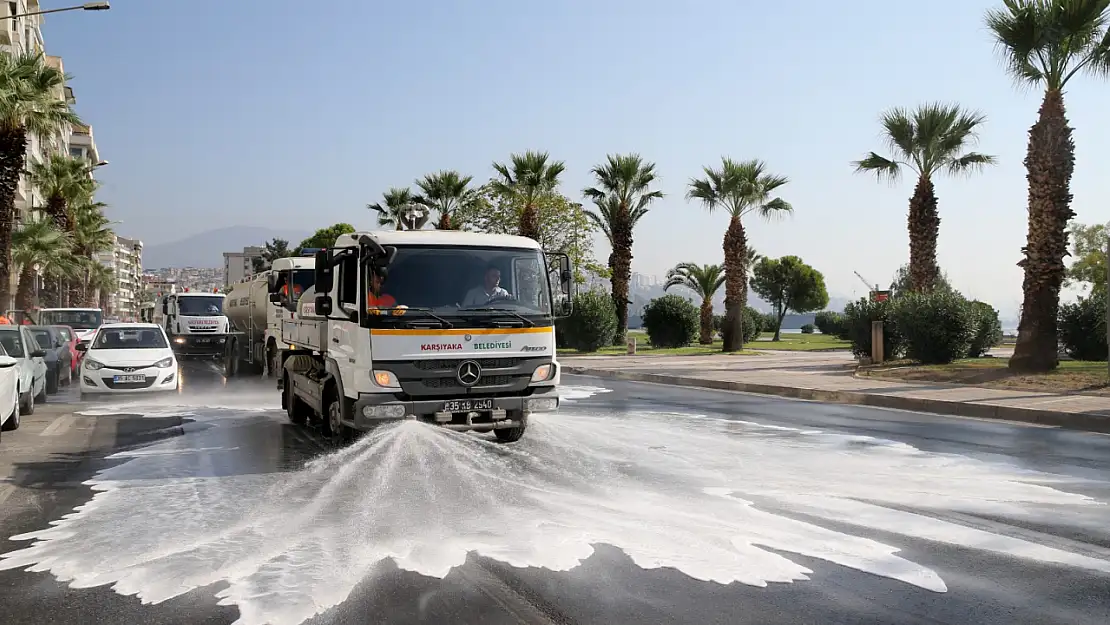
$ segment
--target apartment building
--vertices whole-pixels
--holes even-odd
[[[263,248],[259,246],[244,247],[242,252],[224,252],[224,286],[237,283],[244,278],[253,274],[253,261],[258,258],[262,257]]]
[[[98,258],[103,265],[113,270],[118,285],[116,292],[109,295],[106,316],[137,320],[145,286],[143,278],[142,259],[143,244],[140,240],[117,236],[112,250],[100,253]]]

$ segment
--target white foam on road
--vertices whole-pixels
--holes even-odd
[[[1056,514],[1107,515],[1105,505],[1055,487],[1058,478],[962,457],[929,453],[893,441],[666,413],[593,414],[583,405],[533,419],[526,437],[512,446],[409,421],[380,429],[346,449],[318,458],[295,473],[214,476],[253,428],[235,427],[258,408],[248,402],[240,413],[226,408],[201,419],[204,429],[118,456],[124,462],[95,476],[93,499],[48,529],[13,538],[34,541],[29,547],[0,556],[0,569],[47,571],[78,588],[110,584],[118,592],[158,603],[210,584],[227,582],[219,602],[239,607],[239,625],[295,625],[343,601],[376,564],[389,557],[401,568],[441,578],[473,552],[517,566],[563,571],[578,566],[600,542],[620,548],[642,568],[672,567],[696,579],[757,586],[810,579],[812,571],[783,553],[816,558],[938,592],[947,590],[939,574],[877,538],[872,530],[1110,573],[1110,561],[953,523],[904,509],[1023,514],[1044,505]],[[584,400],[601,389],[567,387],[563,396]]]

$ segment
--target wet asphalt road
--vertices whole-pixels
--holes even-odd
[[[685,564],[682,555],[712,549],[679,539],[668,550],[629,540],[635,551],[595,542],[593,554],[576,567],[515,567],[473,552],[443,577],[401,570],[389,559],[356,571],[359,578],[344,601],[328,600],[329,573],[305,575],[300,591],[316,598],[321,612],[307,623],[630,623],[751,624],[1046,623],[1105,625],[1110,619],[1110,517],[1105,506],[1074,505],[1037,491],[1017,493],[1014,476],[1052,474],[1052,484],[1038,487],[1110,502],[1110,437],[1020,425],[652,385],[567,377],[566,385],[608,389],[565,405],[565,422],[591,429],[600,475],[621,484],[652,485],[664,498],[663,507],[701,506],[707,516],[720,516],[711,500],[689,499],[677,488],[694,477],[709,483],[741,461],[752,478],[743,499],[774,515],[758,518],[761,552],[810,572],[790,583],[699,581],[705,567],[755,569],[769,577],[783,565],[727,562],[707,556],[702,568]],[[87,550],[90,559],[73,558],[72,567],[88,569],[135,544],[133,558],[155,562],[166,557],[174,536],[189,532],[221,533],[237,518],[213,492],[243,503],[277,483],[293,483],[312,468],[305,464],[330,452],[316,433],[284,423],[281,413],[258,403],[277,404],[276,390],[260,381],[236,381],[231,387],[201,364],[183,372],[187,390],[176,401],[194,408],[128,410],[111,401],[93,403],[94,416],[70,417],[74,395],[63,392],[0,444],[0,538],[44,529],[94,497],[85,481],[100,474],[141,487],[99,506],[102,514],[114,505],[124,512],[66,537],[69,553]],[[0,571],[0,613],[10,625],[54,623],[224,623],[292,619],[294,608],[257,611],[257,605],[279,606],[295,584],[266,600],[257,586],[249,615],[215,597],[230,585],[225,578],[188,583],[154,606],[102,586],[75,589],[49,573],[21,569]],[[864,552],[847,537],[870,538],[944,581],[945,593],[896,579],[889,561],[879,574],[839,564],[792,543],[804,543],[814,527],[835,550]],[[326,531],[320,544],[339,590],[352,556],[341,551],[374,539]],[[553,514],[576,504],[572,494],[592,487],[569,469],[549,479]],[[675,523],[674,517],[628,502],[626,515],[597,512],[596,526],[630,519],[632,524]],[[1022,554],[1004,541],[1014,538],[1106,564],[1054,564],[1051,556]],[[854,481],[867,485],[836,500],[845,512],[838,517],[814,499]],[[252,552],[231,549],[192,562],[199,568],[223,566]],[[159,498],[194,480],[206,484],[185,490],[197,501],[165,511],[179,502]],[[691,522],[690,541],[727,533],[704,519]],[[177,569],[154,569],[130,585],[150,591],[159,575],[172,579]],[[526,438],[572,436],[562,423],[530,430]],[[265,529],[270,544],[295,543],[298,537],[281,537],[281,517]],[[410,524],[415,542],[444,540],[418,522]],[[545,463],[559,463],[561,456],[538,446],[521,448]],[[474,496],[454,490],[440,493],[444,501],[466,502]],[[965,502],[931,506],[914,503],[941,496]],[[975,547],[967,545],[957,529],[981,532]],[[0,553],[27,547],[32,541],[5,542]],[[945,521],[946,527],[909,525],[916,519]],[[138,452],[132,459],[105,459],[122,450]],[[776,544],[769,536],[779,530],[795,534]],[[361,502],[348,497],[334,504],[356,509]],[[857,501],[878,501],[879,508],[850,507]],[[314,523],[341,523],[317,516]],[[444,453],[470,453],[460,446]],[[592,438],[573,439],[580,448]]]

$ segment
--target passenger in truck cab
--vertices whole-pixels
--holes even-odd
[[[500,286],[501,272],[496,266],[489,266],[486,270],[484,277],[483,284],[473,288],[466,294],[462,306],[467,307],[485,306],[495,300],[511,298],[510,292]]]
[[[376,272],[372,272],[370,290],[367,296],[367,307],[368,311],[380,308],[391,308],[397,306],[395,298],[391,295],[382,292],[383,284],[383,280],[380,274]]]
[[[296,301],[300,298],[303,293],[303,289],[300,284],[293,283],[293,296],[292,301]],[[282,295],[287,298],[289,297],[289,285],[287,282],[282,288]]]

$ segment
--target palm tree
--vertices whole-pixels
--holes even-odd
[[[745,265],[748,271],[748,275],[749,281],[754,275],[754,266],[763,258],[754,247],[748,246],[747,248]]]
[[[104,216],[103,209],[106,205],[99,202],[90,202],[74,207],[76,226],[73,238],[73,254],[78,260],[82,269],[79,278],[79,286],[74,301],[89,301],[92,276],[100,264],[97,258],[98,253],[112,250],[115,244],[115,234],[110,227],[111,222]]]
[[[114,270],[99,263],[90,266],[89,279],[89,287],[86,302],[87,306],[99,308],[103,310],[109,310],[111,294],[118,290],[118,281],[115,276]]]
[[[933,180],[938,173],[962,174],[981,170],[984,166],[995,162],[995,157],[965,150],[977,140],[977,131],[986,119],[981,113],[965,111],[957,105],[926,104],[913,111],[895,107],[881,115],[881,125],[892,156],[888,158],[872,152],[861,160],[853,162],[857,172],[874,172],[880,180],[897,181],[904,166],[917,174],[917,183],[909,204],[908,223],[910,246],[910,272],[912,289],[916,291],[929,291],[935,286],[939,272],[936,257],[937,240],[940,221]]]
[[[51,156],[44,162],[32,162],[28,172],[30,182],[37,187],[46,199],[45,212],[50,215],[63,232],[73,233],[75,220],[69,208],[70,203],[90,199],[96,191],[97,183],[90,175],[91,169],[90,163],[85,159],[72,157],[68,155],[57,154]]]
[[[654,163],[644,161],[639,154],[621,155],[608,155],[605,163],[595,166],[591,171],[596,180],[595,186],[584,189],[584,196],[595,203],[597,211],[584,211],[588,218],[595,222],[608,238],[611,248],[609,262],[612,296],[617,313],[618,329],[614,339],[615,345],[624,344],[627,332],[629,292],[634,227],[648,211],[649,204],[663,197],[663,192],[650,189],[657,177]]]
[[[453,219],[455,210],[475,199],[475,192],[467,187],[472,180],[472,176],[464,176],[453,170],[443,170],[436,173],[427,175],[416,181],[416,185],[422,190],[421,204],[437,212],[439,216],[437,227],[443,230],[450,230],[459,229],[459,224]]]
[[[12,254],[15,268],[20,272],[15,301],[15,308],[19,310],[28,310],[35,306],[35,284],[38,278],[38,271],[42,271],[59,259],[65,260],[68,256],[71,240],[68,234],[58,228],[51,218],[33,218],[26,221],[12,234]]]
[[[742,218],[753,211],[765,218],[791,213],[794,208],[780,197],[772,197],[773,193],[788,183],[787,177],[768,173],[765,165],[760,159],[739,162],[723,156],[721,169],[703,167],[705,178],[690,180],[686,198],[700,200],[707,210],[712,211],[722,207],[731,217],[723,242],[726,283],[726,319],[722,329],[723,351],[730,352],[742,349],[743,343],[742,321],[747,295],[749,253]]]
[[[367,208],[378,212],[378,226],[393,227],[397,230],[409,230],[422,229],[427,223],[430,217],[423,199],[412,193],[410,189],[393,187],[386,192],[383,197],[383,203],[368,204]]]
[[[672,287],[681,286],[692,291],[702,298],[700,314],[700,344],[713,344],[713,306],[712,299],[725,281],[723,265],[699,265],[695,263],[681,263],[667,273],[664,290],[668,290]]]
[[[548,161],[549,157],[548,153],[527,151],[523,155],[511,154],[511,167],[500,163],[493,163],[493,167],[499,177],[490,182],[490,186],[493,191],[507,198],[518,200],[522,207],[519,225],[519,235],[539,241],[541,236],[539,214],[536,202],[541,197],[554,191],[558,185],[559,177],[566,169],[563,161]]]
[[[13,226],[15,219],[15,200],[21,175],[25,169],[25,158],[29,136],[47,139],[68,125],[81,122],[78,116],[70,110],[65,98],[59,97],[69,76],[45,63],[43,53],[18,55],[0,54],[0,154],[0,303],[6,306],[10,299],[9,287],[11,274],[10,257]]]
[[[1008,71],[1018,82],[1043,87],[1044,95],[1037,122],[1030,129],[1025,163],[1028,183],[1028,223],[1027,242],[1023,249],[1023,302],[1014,354],[1009,361],[1009,369],[1020,372],[1043,372],[1058,367],[1057,318],[1060,290],[1065,278],[1064,258],[1068,253],[1067,224],[1074,214],[1070,207],[1070,181],[1074,166],[1074,145],[1064,106],[1063,91],[1070,80],[1082,70],[1103,78],[1110,70],[1110,36],[1106,33],[1110,19],[1110,0],[1005,0],[1004,7],[987,13],[986,21],[999,48],[1006,56]]]

